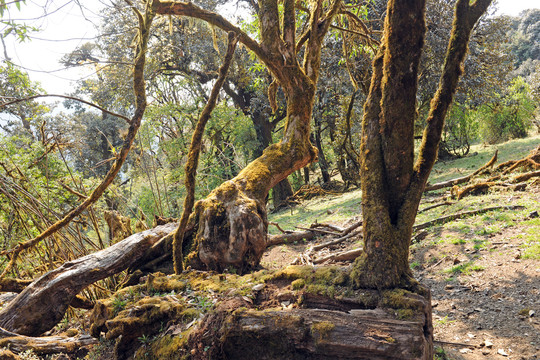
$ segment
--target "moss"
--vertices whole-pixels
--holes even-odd
[[[420,295],[417,294],[404,289],[395,289],[391,290],[383,291],[379,305],[383,307],[395,310],[395,314],[399,320],[413,319],[415,315],[424,310],[424,304]]]
[[[314,322],[311,327],[311,331],[312,335],[317,336],[318,340],[318,341],[322,341],[326,339],[328,339],[330,332],[336,327],[333,323],[325,321],[321,321],[323,322]]]
[[[187,348],[187,340],[189,336],[189,330],[177,335],[167,335],[157,338],[147,346],[140,347],[133,358],[136,360],[170,360],[185,359],[189,358],[189,352]]]
[[[305,280],[303,279],[295,279],[291,284],[293,290],[297,290],[301,289],[305,287]]]

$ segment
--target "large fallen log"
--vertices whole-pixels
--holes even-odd
[[[78,293],[90,284],[122,271],[127,268],[142,256],[154,244],[160,239],[176,229],[177,223],[171,223],[133,235],[106,249],[66,263],[60,267],[45,274],[28,286],[0,312],[0,327],[13,332],[24,335],[37,336],[54,327],[63,317],[69,305]]]
[[[74,353],[83,347],[86,346],[98,343],[98,340],[88,335],[83,335],[75,337],[56,336],[40,337],[30,337],[7,331],[7,330],[0,328],[0,348],[8,348],[13,352],[18,353],[30,350],[35,353],[41,355],[62,353],[67,354]]]

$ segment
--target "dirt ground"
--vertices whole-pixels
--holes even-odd
[[[540,261],[522,258],[522,239],[515,236],[527,231],[527,226],[518,222],[513,226],[504,228],[498,232],[486,235],[486,247],[476,248],[472,242],[457,244],[433,241],[442,235],[428,231],[428,235],[419,243],[412,247],[410,260],[416,278],[432,290],[432,299],[435,346],[443,354],[438,358],[455,360],[500,359],[523,359],[527,360],[540,359]],[[327,241],[323,236],[311,242],[276,246],[266,252],[262,261],[263,268],[275,269],[288,265],[312,244]],[[333,248],[325,249],[314,257],[321,257],[328,254],[361,246],[361,238],[355,237]],[[460,273],[449,273],[448,269],[473,262],[475,271],[467,271]],[[540,203],[540,188],[536,188],[534,193],[527,193]],[[339,224],[344,227],[349,224]],[[356,221],[352,218],[349,223]]]

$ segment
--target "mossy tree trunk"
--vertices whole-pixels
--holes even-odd
[[[386,288],[412,285],[413,279],[408,262],[409,248],[413,225],[422,193],[435,160],[445,116],[456,89],[466,52],[471,31],[474,25],[490,4],[492,0],[457,0],[452,32],[438,89],[432,101],[418,157],[415,162],[413,129],[416,112],[416,101],[418,66],[423,44],[425,29],[424,16],[425,0],[404,1],[390,0],[385,21],[383,41],[378,54],[374,59],[372,80],[363,120],[361,153],[362,159],[361,168],[364,226],[364,254],[355,261],[352,277],[357,287]]]
[[[318,153],[309,140],[311,115],[320,65],[320,56],[323,39],[341,4],[341,0],[334,0],[327,3],[317,1],[310,4],[308,29],[297,42],[296,37],[296,9],[294,0],[284,0],[282,14],[278,8],[278,0],[260,0],[257,6],[261,39],[260,43],[251,38],[244,32],[219,15],[189,3],[166,1],[154,1],[154,8],[157,14],[189,16],[203,20],[223,30],[236,33],[240,42],[256,54],[266,66],[285,94],[287,105],[287,116],[282,140],[264,150],[263,154],[252,162],[234,178],[222,184],[205,199],[196,203],[190,222],[191,238],[184,238],[184,264],[199,269],[210,269],[220,271],[230,268],[241,272],[258,265],[267,241],[267,225],[265,199],[270,189],[294,171],[303,167],[316,159]],[[298,61],[298,52],[302,47],[304,52],[303,62]],[[272,87],[272,91],[276,91],[278,87]]]

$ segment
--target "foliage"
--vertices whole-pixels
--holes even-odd
[[[480,127],[480,133],[483,140],[490,144],[502,142],[515,138],[523,138],[527,136],[528,131],[531,126],[531,120],[534,116],[536,104],[531,95],[530,87],[522,78],[518,77],[512,81],[512,85],[508,88],[507,93],[500,97],[493,103],[480,106],[478,112]]]
[[[447,153],[457,157],[463,157],[469,153],[472,142],[476,137],[478,133],[478,123],[473,111],[465,106],[455,102],[452,106],[448,114],[444,125],[442,138],[440,147]],[[439,158],[441,155],[441,150],[439,150]]]

